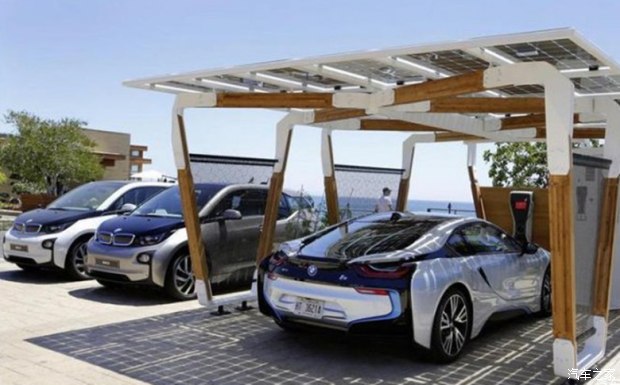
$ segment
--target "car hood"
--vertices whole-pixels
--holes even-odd
[[[97,231],[100,231],[114,233],[130,233],[139,236],[146,235],[159,234],[184,227],[183,218],[146,217],[146,216],[129,215],[127,216],[121,216],[107,220],[100,225]]]
[[[49,225],[57,225],[75,221],[87,218],[95,217],[101,215],[101,212],[95,211],[57,210],[59,209],[34,209],[36,210],[29,211],[18,216],[15,220],[16,223],[27,223],[40,224],[44,226]]]

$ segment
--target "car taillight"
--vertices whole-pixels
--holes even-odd
[[[273,280],[277,280],[278,277],[277,274],[273,273],[268,273],[267,276],[268,279]]]
[[[284,264],[288,259],[288,257],[280,253],[277,253],[273,254],[269,261],[271,265],[276,266],[280,266]]]
[[[372,278],[395,279],[403,278],[412,271],[414,265],[401,265],[393,267],[385,268],[387,267],[376,267],[372,265],[355,265],[355,269],[358,274],[363,277]]]
[[[358,293],[362,294],[377,295],[389,295],[389,291],[384,289],[366,288],[357,288],[355,289]]]

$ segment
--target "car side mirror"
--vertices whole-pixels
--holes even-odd
[[[226,209],[222,214],[221,219],[225,221],[230,220],[238,220],[242,219],[242,215],[238,210],[230,209]]]
[[[539,247],[537,244],[529,242],[525,242],[522,246],[522,254],[520,255],[527,254],[533,254],[537,252],[539,248]]]
[[[122,205],[122,206],[118,211],[119,214],[127,214],[135,210],[138,207],[134,204],[130,203],[126,203]]]

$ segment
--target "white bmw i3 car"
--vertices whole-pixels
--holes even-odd
[[[98,181],[85,184],[70,191],[49,204],[46,208],[29,211],[18,216],[3,238],[2,245],[4,259],[15,264],[25,270],[33,270],[43,267],[53,267],[64,269],[70,278],[77,280],[89,278],[85,271],[84,262],[87,241],[93,236],[99,224],[121,213],[129,212],[154,195],[171,186],[170,183],[121,181]]]
[[[259,266],[257,287],[260,310],[284,328],[302,324],[351,332],[401,332],[411,336],[414,344],[430,350],[438,362],[450,362],[459,356],[468,340],[477,336],[487,320],[496,314],[519,311],[549,315],[551,311],[550,253],[530,243],[522,245],[495,225],[480,219],[392,212],[371,215],[344,222],[307,237],[282,244],[279,250]]]

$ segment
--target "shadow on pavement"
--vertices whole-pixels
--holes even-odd
[[[87,288],[72,290],[68,294],[76,298],[102,303],[118,305],[135,306],[150,306],[154,305],[171,303],[175,301],[170,299],[162,292],[153,288],[128,286],[113,288],[106,287],[95,284],[95,286]]]
[[[433,384],[560,384],[567,380],[553,375],[551,348],[552,344],[551,319],[527,316],[490,323],[480,336],[472,341],[462,357],[451,364],[439,365],[429,362],[425,353],[415,356],[408,337],[354,336],[322,331],[283,331],[270,319],[253,310],[215,317],[202,308],[29,339],[30,342],[154,385],[229,384],[268,384],[272,383],[328,385],[335,384]],[[620,312],[611,312],[608,347],[620,344]]]
[[[47,269],[42,268],[35,270],[23,270],[15,266],[15,270],[5,271],[0,272],[0,280],[28,284],[54,284],[72,282],[61,270]]]

